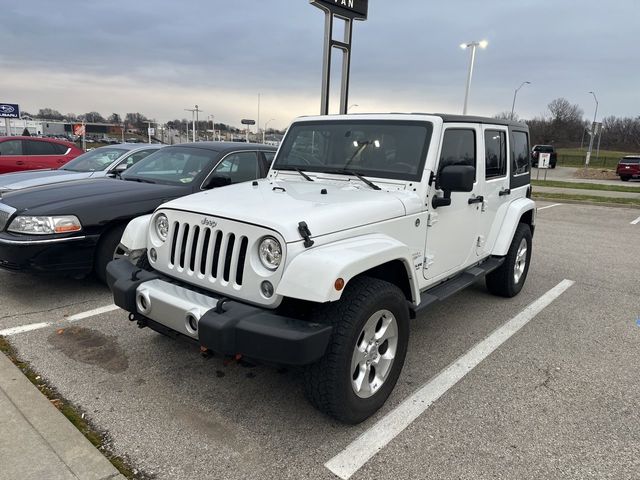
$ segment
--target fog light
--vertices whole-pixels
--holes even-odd
[[[152,262],[156,262],[157,260],[157,253],[155,249],[153,248],[151,248],[149,252],[150,259]]]
[[[274,292],[274,288],[272,284],[268,281],[263,281],[261,284],[261,291],[263,295],[267,298],[271,298],[273,296]]]

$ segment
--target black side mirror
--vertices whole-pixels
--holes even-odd
[[[451,192],[471,192],[474,186],[476,170],[475,167],[467,165],[449,165],[442,168],[437,177],[436,188],[440,189],[444,191],[444,197],[433,196],[432,203],[433,208],[437,208],[441,206],[447,206],[451,205]]]
[[[206,180],[203,186],[204,189],[211,189],[226,186],[232,184],[232,180],[229,176],[217,174],[213,174]]]

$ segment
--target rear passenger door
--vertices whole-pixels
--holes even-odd
[[[68,162],[65,156],[69,148],[63,145],[50,142],[43,141],[32,139],[34,140],[24,140],[25,152],[26,155],[25,162],[27,169],[56,169]]]
[[[478,256],[485,256],[491,253],[511,198],[510,183],[510,167],[509,163],[510,141],[508,126],[483,125],[483,137],[484,141],[483,158],[478,174],[482,176],[483,182],[482,194],[483,200],[479,225],[476,252]]]
[[[23,156],[23,144],[22,140],[16,140],[8,140],[0,143],[0,174],[5,173],[19,171],[28,169]]]

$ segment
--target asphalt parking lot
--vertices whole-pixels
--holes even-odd
[[[384,408],[365,423],[355,427],[339,424],[315,411],[304,399],[298,371],[225,362],[221,357],[205,358],[194,347],[170,340],[147,329],[139,331],[122,310],[100,309],[113,303],[106,288],[94,282],[40,278],[0,273],[0,335],[5,335],[21,357],[101,429],[109,433],[114,450],[148,475],[159,479],[336,478],[333,457],[363,455],[351,445],[361,435],[373,431],[411,396],[498,328],[515,318],[561,283],[567,287],[516,332],[430,405],[419,406],[421,414],[379,450],[364,453],[364,460],[351,479],[404,478],[474,479],[483,478],[594,478],[637,479],[640,471],[640,296],[638,251],[640,236],[640,210],[540,202],[532,263],[526,286],[517,298],[506,300],[490,296],[480,283],[413,320],[408,358],[397,387]]]

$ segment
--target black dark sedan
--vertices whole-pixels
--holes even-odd
[[[252,180],[266,176],[276,148],[262,145],[215,142],[201,142],[167,147],[150,155],[130,168],[117,179],[102,179],[84,180],[31,188],[3,195],[0,201],[0,267],[9,270],[82,276],[93,272],[104,281],[106,264],[113,258],[125,227],[132,218],[153,212],[163,202],[203,190]]]

